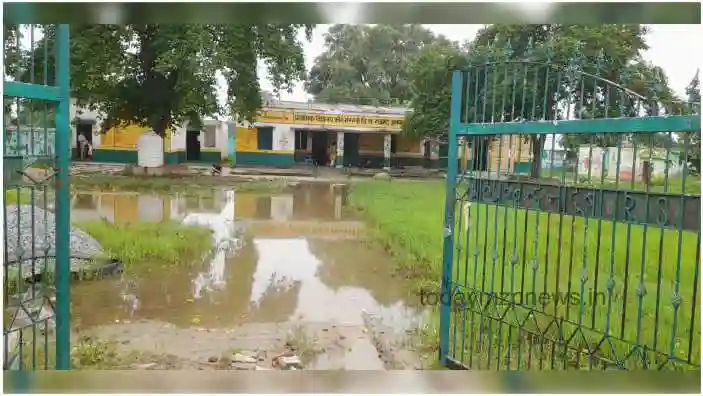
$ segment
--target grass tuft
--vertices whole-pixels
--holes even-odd
[[[202,257],[211,250],[211,230],[199,227],[188,226],[175,222],[143,222],[123,224],[114,224],[104,220],[92,220],[76,224],[100,242],[109,257],[120,260],[125,265],[125,270],[136,269],[141,266],[157,264],[169,266],[193,263]]]
[[[4,189],[4,206],[15,205],[23,205],[32,203],[31,196],[31,190],[28,188],[20,188]],[[37,190],[35,194],[38,195],[42,192]]]

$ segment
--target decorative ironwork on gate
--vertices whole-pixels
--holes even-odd
[[[3,163],[4,169],[3,194],[4,236],[3,240],[4,338],[3,354],[4,370],[70,369],[70,301],[69,284],[70,270],[69,179],[71,132],[69,128],[69,46],[68,25],[44,26],[6,24],[4,46],[5,66],[3,106]]]
[[[656,74],[651,80],[627,66],[616,82],[607,80],[602,53],[590,60],[588,71],[578,58],[567,64],[512,59],[509,53],[504,58],[485,56],[485,60],[453,74],[445,219],[442,293],[453,296],[442,306],[440,354],[443,364],[455,368],[504,370],[609,369],[663,369],[700,368],[700,303],[699,286],[700,244],[700,96],[684,103],[658,96],[663,87]]]

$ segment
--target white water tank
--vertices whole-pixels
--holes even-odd
[[[138,154],[138,166],[143,167],[160,167],[164,165],[163,139],[159,135],[152,131],[145,131],[139,139],[137,144]]]

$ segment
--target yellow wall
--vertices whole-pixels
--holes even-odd
[[[359,139],[359,149],[361,153],[368,152],[383,152],[384,135],[380,134],[360,134]]]
[[[421,156],[420,144],[423,139],[396,135],[396,151],[395,156],[399,157],[408,156]],[[380,134],[360,134],[359,141],[359,149],[361,154],[374,154],[383,155],[383,149],[384,135]]]
[[[236,150],[239,152],[255,152],[259,151],[258,148],[257,128],[246,128],[236,127]]]
[[[101,138],[99,148],[108,149],[136,149],[138,141],[143,133],[151,129],[150,127],[131,124],[132,125],[114,127],[107,131]],[[166,151],[170,151],[171,145],[171,138],[172,130],[168,128],[165,139],[164,146]]]
[[[421,144],[422,140],[421,138],[417,138],[402,136],[398,136],[396,145],[396,153],[410,154],[415,155],[421,155]]]

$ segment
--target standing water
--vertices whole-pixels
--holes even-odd
[[[378,335],[403,334],[417,327],[421,316],[417,308],[407,302],[407,293],[401,282],[393,278],[391,258],[381,249],[367,242],[365,224],[344,208],[345,188],[338,185],[301,185],[278,194],[245,193],[223,190],[205,191],[200,196],[184,195],[157,196],[134,193],[95,192],[75,194],[71,215],[74,222],[100,218],[116,223],[175,221],[212,230],[212,252],[200,262],[183,268],[128,272],[120,279],[77,283],[72,286],[73,320],[81,331],[91,331],[135,348],[201,362],[212,361],[228,351],[244,351],[265,365],[288,344],[297,343],[298,353],[309,357],[305,368],[320,369],[377,369],[416,366],[417,362],[396,362],[387,349],[396,349]]]

